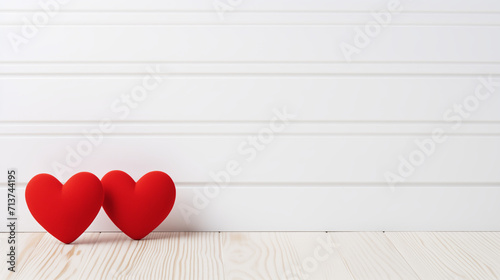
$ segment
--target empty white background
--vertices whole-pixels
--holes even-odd
[[[78,164],[57,178],[63,182],[78,171],[89,171],[101,177],[108,171],[119,169],[127,172],[137,180],[148,171],[161,170],[170,174],[178,187],[178,199],[173,211],[159,229],[164,230],[462,230],[500,230],[500,86],[456,127],[443,116],[474,93],[482,79],[500,78],[500,3],[496,1],[400,1],[400,11],[391,15],[390,22],[349,60],[341,53],[342,42],[354,45],[357,27],[362,29],[374,19],[372,12],[387,10],[388,1],[239,1],[69,1],[51,14],[47,23],[15,51],[9,39],[12,33],[20,35],[35,15],[44,13],[38,1],[1,1],[0,11],[0,168],[4,173],[0,186],[6,194],[6,170],[11,167],[18,168],[18,210],[20,231],[42,230],[32,218],[24,202],[24,186],[37,173],[54,173],[54,162],[65,164],[69,149],[75,149],[85,138],[85,132],[98,128],[101,120],[110,119],[114,128]],[[401,156],[405,158],[417,148],[415,141],[429,138],[435,128],[442,128],[447,138],[405,181],[390,188],[383,174],[397,171]],[[250,161],[237,150],[240,145],[269,126],[274,110],[285,108],[296,116]],[[112,108],[114,103],[132,92],[148,74],[148,68],[160,69],[157,75],[164,81],[124,116]],[[212,182],[210,173],[224,170],[229,160],[239,161],[243,170],[201,208],[197,203],[205,185]],[[117,230],[102,212],[89,229],[97,231]],[[197,212],[186,220],[186,208]],[[5,209],[6,197],[0,200],[0,209]],[[230,7],[225,12],[217,11],[216,7]],[[5,219],[6,211],[1,210],[0,219]]]

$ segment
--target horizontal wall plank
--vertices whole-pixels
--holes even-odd
[[[450,135],[489,136],[500,136],[500,123],[495,122],[471,123],[463,123],[459,129],[453,130],[453,123],[439,122],[422,123],[412,122],[319,122],[291,122],[288,129],[279,135],[307,135],[312,136],[325,135],[345,135],[390,135],[395,136],[412,135],[429,136],[433,130],[446,127]],[[203,135],[207,136],[214,135],[245,135],[250,136],[256,133],[266,125],[266,121],[242,122],[193,122],[129,121],[119,122],[114,123],[114,129],[106,134],[105,137],[118,136],[122,137],[129,136],[154,136]],[[100,122],[44,122],[40,121],[26,122],[0,123],[0,136],[9,136],[14,138],[21,136],[62,136],[79,137],[100,126]]]
[[[114,120],[167,121],[270,121],[274,110],[286,107],[289,112],[295,115],[293,121],[445,121],[444,116],[448,110],[454,110],[454,104],[462,104],[466,97],[474,94],[479,86],[483,93],[485,89],[478,77],[346,77],[195,77],[173,77],[165,76],[163,82],[155,89],[147,93],[145,99],[133,101],[134,108],[121,100],[122,96],[131,96],[134,88],[142,85],[143,77],[115,78],[104,77],[94,78],[46,77],[0,79],[0,121],[99,121],[106,118]],[[469,114],[463,121],[500,121],[500,88],[496,87],[488,99],[479,103],[477,109]],[[127,115],[125,106],[131,110]]]
[[[472,185],[468,187],[413,187],[397,188],[394,192],[386,187],[350,187],[340,188],[310,187],[306,186],[295,188],[270,186],[230,187],[224,189],[203,208],[196,208],[192,201],[203,192],[201,186],[178,188],[176,204],[168,218],[159,226],[158,231],[444,231],[500,231],[500,220],[496,218],[500,208],[498,201],[500,194],[500,187],[483,187]],[[24,219],[19,225],[19,231],[43,231],[30,214],[24,201],[24,189],[20,188],[16,191],[18,195],[18,216]],[[118,231],[102,210],[87,231]],[[0,211],[0,219],[5,220],[6,211]],[[0,207],[4,207],[6,200],[0,200]]]
[[[62,182],[78,171],[91,171],[99,177],[113,169],[125,170],[136,179],[153,169],[167,171],[179,188],[179,202],[161,230],[500,230],[500,224],[491,213],[498,213],[500,147],[500,2],[493,0],[400,1],[400,8],[377,34],[364,37],[359,30],[372,31],[376,13],[395,3],[387,0],[334,1],[326,0],[185,1],[123,0],[95,1],[38,0],[16,1],[0,0],[0,56],[0,169],[17,168],[20,230],[41,230],[27,210],[23,195],[25,185],[36,173],[54,173]],[[201,201],[199,195],[216,180],[228,181],[228,186],[195,213],[191,223],[185,219],[186,207]],[[422,164],[408,158],[424,148],[415,141],[428,141],[436,129],[444,130],[446,141],[436,146]],[[267,137],[273,118],[290,113],[284,130]],[[117,231],[102,212],[89,230]],[[387,184],[387,171],[405,177],[394,189]],[[238,175],[226,176],[228,163],[241,165]],[[47,17],[46,25],[33,27],[30,23]],[[357,48],[350,58],[346,53],[346,43]],[[12,41],[15,35],[26,38],[18,47]],[[111,128],[103,133],[98,131],[107,120]],[[6,192],[7,183],[0,180],[0,192]]]
[[[213,177],[226,178],[219,173],[226,170],[227,163],[231,160],[237,161],[241,169],[239,174],[230,176],[230,182],[251,183],[279,183],[283,184],[314,183],[386,183],[386,172],[399,174],[398,169],[401,164],[400,156],[407,160],[411,152],[419,149],[414,140],[423,141],[431,136],[281,136],[277,133],[273,140],[267,145],[259,140],[252,141],[252,137],[257,137],[258,131],[252,136],[165,136],[150,137],[132,136],[100,139],[97,146],[85,137],[36,137],[0,138],[0,153],[4,159],[0,164],[0,171],[16,166],[19,170],[18,182],[26,182],[37,173],[49,173],[54,174],[64,166],[66,172],[59,172],[58,178],[63,181],[78,171],[90,171],[101,177],[110,170],[119,169],[128,172],[137,179],[144,174],[153,170],[162,170],[168,172],[176,182],[211,182]],[[500,164],[500,137],[448,136],[444,143],[435,145],[435,153],[425,158],[422,165],[413,164],[417,170],[406,178],[406,182],[413,183],[500,183],[500,173],[495,171]],[[210,176],[212,172],[219,175]]]
[[[47,22],[46,26],[55,25],[171,25],[179,24],[183,25],[187,24],[200,25],[307,25],[363,25],[374,19],[373,12],[343,12],[339,11],[327,12],[323,11],[307,12],[300,11],[288,12],[248,12],[236,10],[226,12],[222,19],[215,11],[193,12],[172,11],[168,12],[148,11],[124,11],[120,12],[114,11],[102,12],[98,11],[88,12],[69,11],[65,9],[59,12]],[[390,20],[390,25],[500,25],[500,18],[498,13],[490,13],[466,12],[460,13],[438,12],[406,12],[399,13],[394,13]],[[32,11],[18,12],[3,12],[0,8],[0,25],[21,25],[25,24],[24,18],[31,19],[36,12]]]
[[[94,11],[105,10],[116,10],[133,11],[137,10],[156,11],[160,10],[173,11],[215,11],[214,3],[231,4],[234,10],[241,11],[321,11],[327,10],[354,11],[368,11],[385,9],[390,1],[384,0],[365,0],[352,2],[350,1],[331,1],[327,0],[305,1],[307,2],[296,0],[292,1],[282,0],[277,0],[269,1],[263,0],[241,1],[219,1],[221,2],[189,0],[181,1],[164,1],[146,0],[139,2],[131,0],[124,1],[116,0],[109,0],[104,3],[102,1],[92,0],[75,2],[64,0],[60,0],[65,10],[90,10]],[[431,0],[423,0],[419,1],[398,1],[404,9],[410,11],[439,11],[462,12],[476,11],[479,12],[496,12],[500,11],[500,4],[494,0],[479,0],[472,2],[464,0],[457,1],[449,0],[436,2]],[[33,0],[19,2],[15,1],[1,0],[2,10],[41,10],[39,1]]]
[[[240,26],[236,28],[232,26],[142,26],[128,25],[126,26],[52,26],[43,30],[34,38],[32,43],[22,44],[22,51],[18,51],[14,48],[7,48],[0,53],[0,62],[25,61],[147,61],[275,61],[298,61],[303,62],[348,61],[340,46],[344,42],[354,45],[355,26]],[[399,62],[406,61],[485,62],[500,62],[500,53],[496,50],[500,49],[500,26],[388,26],[377,39],[351,59],[364,62],[383,61]],[[0,26],[0,33],[5,34],[21,32],[21,26]],[[10,46],[9,36],[2,36],[0,40],[0,44]]]
[[[0,64],[0,78],[25,78],[36,77],[43,73],[48,78],[53,78],[88,75],[96,76],[101,74],[131,77],[132,74],[138,76],[147,74],[146,70],[154,66],[156,71],[166,77],[205,75],[206,76],[220,75],[219,77],[233,77],[237,75],[261,75],[269,74],[278,75],[299,74],[306,75],[329,75],[333,78],[339,78],[332,75],[354,76],[359,75],[374,75],[385,78],[405,75],[430,77],[434,74],[452,76],[456,79],[469,75],[474,77],[480,75],[493,75],[498,76],[500,72],[500,63],[468,63],[454,62],[450,63],[430,62],[373,62],[369,63],[355,62],[308,63],[288,62],[166,62],[58,62],[9,62]]]

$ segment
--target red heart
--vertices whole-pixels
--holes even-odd
[[[104,194],[100,180],[96,176],[91,173],[85,172],[74,174],[64,185],[54,177],[48,174],[41,174],[37,175],[30,180],[26,188],[25,193],[26,202],[31,213],[38,223],[48,232],[60,241],[68,244],[77,239],[88,227],[96,217],[103,202]]]
[[[165,173],[160,171],[155,171],[145,174],[137,183],[126,173],[122,171],[111,171],[104,176],[101,181],[104,189],[105,195],[103,206],[104,210],[116,226],[128,236],[133,239],[139,240],[143,238],[160,225],[170,212],[174,204],[176,193],[175,185],[171,178]]]

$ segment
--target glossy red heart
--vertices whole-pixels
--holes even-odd
[[[103,205],[105,211],[114,224],[130,238],[138,240],[143,238],[161,224],[168,215],[173,207],[176,195],[175,185],[171,178],[165,173],[160,171],[154,171],[146,174],[136,182],[126,173],[122,171],[111,171],[104,176],[101,180],[105,194]]]
[[[25,197],[29,210],[37,222],[49,233],[62,242],[66,243],[70,243],[77,239],[88,227],[96,217],[103,202],[104,194],[100,180],[93,174],[86,172],[74,174],[64,185],[52,175],[46,174],[41,174],[37,175],[30,180],[25,191]]]

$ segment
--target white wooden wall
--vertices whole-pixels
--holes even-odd
[[[137,179],[148,171],[161,170],[170,174],[178,186],[178,199],[173,211],[159,229],[166,230],[500,230],[500,38],[500,2],[492,0],[464,1],[399,1],[399,11],[391,13],[391,21],[349,60],[340,47],[345,43],[353,45],[357,30],[373,22],[372,12],[386,10],[395,1],[309,1],[261,0],[181,1],[127,0],[50,2],[50,13],[43,12],[39,1],[14,1],[0,0],[0,169],[3,173],[0,188],[6,193],[6,169],[18,168],[18,212],[21,231],[41,230],[29,213],[24,202],[24,186],[37,173],[56,173],[54,165],[61,164],[70,168],[57,176],[62,182],[78,171],[90,171],[100,177],[110,170],[122,169]],[[446,138],[404,182],[390,186],[385,177],[388,171],[396,174],[401,157],[406,158],[417,149],[416,140],[429,139],[435,129],[442,129]],[[285,109],[295,117],[253,156],[238,149],[249,139],[266,131],[276,111]],[[228,184],[205,195],[207,184],[215,185],[209,173],[223,171],[232,159],[241,164],[241,173],[231,176]],[[89,143],[85,132],[96,131],[105,119],[113,126],[85,155],[68,165],[67,157]],[[464,114],[457,125],[453,105],[473,101],[476,91],[492,93]],[[101,212],[90,231],[117,230]],[[146,90],[143,96],[126,106],[122,99],[157,81],[161,83]],[[26,21],[43,20],[46,14],[49,21],[34,31]],[[0,200],[0,220],[6,219],[4,194]],[[11,39],[17,35],[27,39],[14,48]]]

